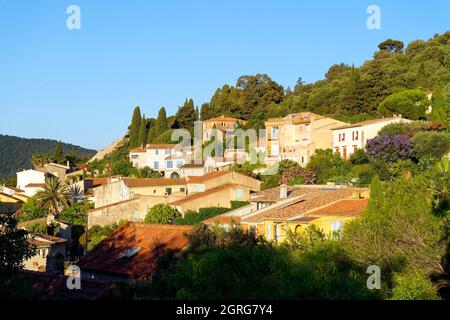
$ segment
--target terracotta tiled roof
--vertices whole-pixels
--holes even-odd
[[[340,189],[310,189],[309,191],[301,201],[290,205],[282,206],[272,210],[267,210],[261,213],[253,213],[242,219],[242,222],[257,223],[269,219],[288,219],[298,215],[310,212],[312,210],[317,209],[342,199],[349,199],[353,197],[356,192],[368,191],[367,189],[345,188]]]
[[[33,236],[27,240],[29,243],[38,247],[46,247],[50,246],[54,244],[60,244],[68,242],[66,241],[68,240],[64,239],[47,235],[38,233],[34,233],[30,235]]]
[[[170,203],[172,205],[176,206],[202,198],[208,195],[223,191],[224,190],[240,186],[239,184],[226,184],[215,188],[213,188],[203,192],[194,193],[185,197],[181,199]]]
[[[108,179],[106,178],[86,178],[83,180],[92,182],[92,186],[95,187],[101,186],[102,185],[106,185],[108,181]]]
[[[386,122],[391,122],[389,121],[401,119],[405,121],[409,121],[407,120],[402,118],[396,117],[391,117],[389,118],[384,118],[369,120],[364,121],[351,124],[337,127],[330,130],[337,130],[364,126],[374,124]]]
[[[204,183],[212,179],[228,174],[229,174],[233,171],[215,171],[206,174],[202,176],[189,176],[187,179],[187,183]]]
[[[205,163],[195,164],[197,163],[188,163],[184,164],[181,168],[181,169],[186,168],[203,168],[205,165]]]
[[[111,235],[105,239],[98,245],[87,255],[81,258],[77,265],[82,269],[87,270],[119,275],[139,280],[148,278],[154,271],[157,265],[157,259],[169,249],[182,250],[188,243],[185,234],[192,230],[192,226],[164,225],[153,225],[141,223],[127,223],[118,229]]]
[[[300,217],[293,219],[288,220],[291,221],[300,223],[304,223],[308,224],[310,222],[318,219],[320,217],[312,216],[303,216],[305,217]]]
[[[131,148],[130,153],[144,153],[146,152],[144,148],[134,148],[136,149],[132,149]]]
[[[179,145],[175,144],[147,144],[146,149],[173,149],[177,147]]]
[[[222,114],[222,116],[205,120],[201,121],[205,123],[210,122],[237,122],[246,123],[247,121],[231,117],[223,116]]]
[[[124,183],[129,187],[132,188],[142,187],[157,186],[183,185],[186,185],[186,180],[184,179],[179,179],[157,178],[149,178],[145,179],[141,178],[123,178]]]
[[[44,183],[31,183],[25,186],[27,188],[42,188],[46,186],[46,184]]]
[[[265,202],[274,203],[280,201],[280,187],[276,187],[274,188],[268,189],[254,193],[251,196],[250,202]],[[288,198],[290,198],[305,194],[311,191],[311,189],[309,188],[297,187],[288,187]]]
[[[368,203],[368,199],[346,199],[344,200],[340,200],[331,204],[330,204],[325,207],[309,212],[307,216],[321,217],[326,216],[343,216],[347,217],[356,216],[360,215],[364,213],[367,207]]]

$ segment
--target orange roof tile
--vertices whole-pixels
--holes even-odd
[[[204,183],[212,179],[228,174],[229,174],[233,171],[215,171],[206,174],[202,176],[191,176],[187,177],[187,183]]]
[[[77,265],[82,269],[124,276],[138,280],[147,279],[155,270],[158,258],[170,249],[181,250],[188,244],[185,234],[192,230],[192,226],[164,225],[154,225],[142,223],[133,223],[129,222],[118,229],[98,245],[87,255],[81,258]]]
[[[194,201],[198,199],[202,198],[208,195],[212,194],[228,189],[238,186],[241,186],[238,184],[227,184],[214,188],[213,188],[203,192],[194,193],[185,197],[181,199],[170,203],[170,204],[175,206],[183,204],[187,202]]]
[[[367,207],[368,203],[368,199],[346,199],[344,200],[340,200],[327,206],[308,213],[308,216],[312,216],[319,217],[331,215],[334,216],[355,216],[360,215],[364,213]]]
[[[173,149],[177,147],[179,145],[175,144],[147,144],[146,149]]]
[[[368,189],[346,188],[340,189],[310,189],[309,191],[302,200],[296,203],[275,208],[272,210],[266,210],[261,213],[252,214],[242,219],[243,222],[252,223],[260,222],[267,219],[288,219],[304,213],[310,212],[311,210],[318,209],[342,199],[351,199],[355,192],[360,192],[365,191]]]
[[[136,149],[132,149],[131,148],[130,153],[144,153],[146,152],[144,148],[134,148]]]
[[[204,122],[239,122],[246,123],[247,121],[231,117],[229,117],[222,115],[222,116],[205,120],[201,121]]]
[[[129,187],[132,188],[144,187],[155,186],[160,186],[181,185],[186,185],[186,180],[184,179],[178,179],[158,178],[123,178],[124,183]]]

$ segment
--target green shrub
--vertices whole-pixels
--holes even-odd
[[[174,208],[168,205],[162,204],[158,204],[150,208],[145,218],[145,223],[154,224],[167,224],[171,221],[173,222],[175,219],[181,217],[181,214]]]
[[[17,220],[20,222],[28,221],[40,218],[46,217],[48,215],[47,214],[44,209],[39,207],[37,201],[35,197],[31,197],[22,205],[21,209],[21,213],[19,215]]]
[[[437,289],[428,278],[425,274],[419,271],[411,271],[405,274],[401,273],[396,273],[394,276],[394,286],[392,291],[392,295],[391,299],[396,300],[438,300],[440,299],[437,293]]]
[[[436,158],[440,158],[449,152],[450,148],[450,135],[446,133],[442,132],[421,132],[413,137],[414,147],[414,154],[417,159],[420,159],[426,156],[430,156]]]

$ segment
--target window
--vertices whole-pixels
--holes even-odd
[[[185,188],[180,188],[180,192],[185,192]]]
[[[278,242],[280,241],[281,233],[281,224],[277,224],[276,227],[276,241]]]
[[[267,225],[267,240],[271,240],[271,225],[269,225],[271,224]]]
[[[345,133],[341,133],[340,135],[339,133],[339,141],[345,141]]]
[[[170,155],[171,154],[171,150],[170,149],[166,149],[165,151],[165,155]]]
[[[131,155],[131,158],[134,159],[138,159],[139,157],[139,155]]]
[[[167,195],[171,195],[172,193],[172,188],[167,188],[166,187],[165,192]]]
[[[239,200],[244,198],[244,190],[242,189],[237,189],[235,190],[236,194],[236,199],[240,199]]]
[[[157,148],[155,151],[155,155],[159,155],[159,150]]]
[[[154,163],[154,169],[159,169],[159,163],[160,162],[156,161]]]
[[[222,127],[227,127],[227,123],[226,122],[222,122]]]
[[[176,163],[176,167],[179,168],[181,168],[183,165],[183,161],[177,161]]]
[[[343,223],[342,221],[333,221],[331,227],[332,236],[335,237],[336,237],[336,234],[340,233],[342,231]]]
[[[167,168],[171,169],[172,167],[173,169],[173,162],[174,161],[171,160],[167,161]]]
[[[271,127],[271,138],[274,139],[278,139],[279,134],[279,130],[278,126],[275,126]]]

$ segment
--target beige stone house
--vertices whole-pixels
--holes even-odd
[[[202,121],[203,137],[204,142],[211,140],[213,133],[213,129],[216,129],[216,135],[218,140],[223,140],[227,132],[233,132],[237,128],[238,124],[246,125],[247,121],[231,117],[227,117],[223,115],[222,116]]]
[[[53,273],[60,273],[64,271],[64,262],[66,255],[66,244],[68,240],[43,234],[36,233],[31,235],[29,242],[32,245],[36,247],[36,254],[24,262],[24,269],[32,271],[37,271]]]
[[[319,149],[331,149],[333,145],[333,138],[332,129],[337,127],[346,125],[346,123],[309,112],[300,112],[302,113],[291,114],[283,118],[270,119],[265,122],[266,130],[266,155],[267,163],[271,165],[279,161],[287,159],[294,161],[302,165],[306,165],[313,154]]]
[[[152,196],[157,196],[161,197],[165,196],[169,196],[173,194],[186,195],[186,180],[181,179],[150,178],[146,179],[119,177],[110,177],[106,183],[94,189],[94,200],[95,208],[101,207],[127,200],[133,199],[135,195]]]

